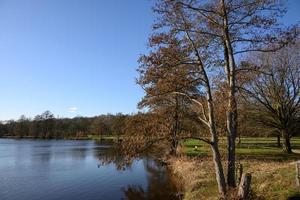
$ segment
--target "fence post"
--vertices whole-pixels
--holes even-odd
[[[242,176],[241,181],[239,185],[238,194],[238,198],[242,200],[244,200],[248,199],[249,193],[250,193],[251,177],[252,177],[250,173],[244,173]]]
[[[244,165],[240,164],[238,169],[239,173],[238,180],[238,184],[242,183],[241,182],[242,177],[243,173],[243,166]]]
[[[296,162],[296,183],[299,188],[300,186],[300,161]]]

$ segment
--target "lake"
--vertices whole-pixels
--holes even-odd
[[[130,165],[122,166],[122,157],[117,153],[116,148],[112,145],[94,141],[50,140],[8,139],[0,139],[0,199],[4,200],[99,200],[122,199],[134,199],[138,200],[147,199],[159,200],[178,199],[177,194],[177,188],[172,177],[166,168],[149,157],[145,157],[142,159],[135,159]]]

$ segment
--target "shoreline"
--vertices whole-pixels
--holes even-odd
[[[84,137],[73,137],[55,138],[46,138],[42,137],[26,136],[22,137],[12,136],[1,136],[0,139],[23,139],[42,140],[85,140],[102,141],[110,141],[117,142],[117,140],[122,140],[121,138],[117,139],[117,137],[113,136],[104,136],[100,137],[98,136],[94,136],[88,137],[90,136]]]

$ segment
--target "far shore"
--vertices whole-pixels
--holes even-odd
[[[49,138],[42,137],[26,136],[21,137],[17,136],[5,135],[4,136],[0,136],[0,139],[33,139],[50,140],[89,140],[106,141],[111,141],[116,142],[122,140],[122,138],[120,137],[118,138],[117,136],[107,135],[100,136],[92,135],[80,137],[61,137],[57,138],[53,137]]]

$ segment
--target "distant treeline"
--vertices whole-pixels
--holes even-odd
[[[53,114],[49,111],[45,111],[40,115],[38,115],[31,119],[23,115],[17,120],[0,121],[0,137],[9,136],[22,138],[26,137],[51,139],[52,138],[58,139],[63,138],[86,137],[89,135],[119,135],[123,134],[123,129],[125,121],[128,116],[120,113],[114,115],[110,114],[102,115],[94,117],[86,117],[64,118],[55,118]]]

